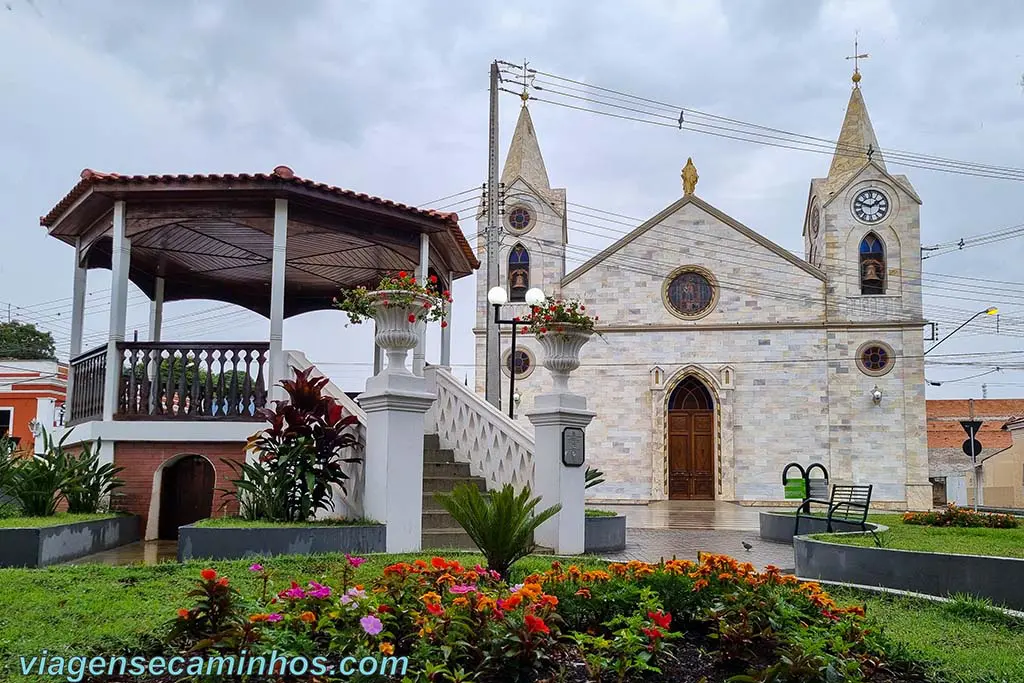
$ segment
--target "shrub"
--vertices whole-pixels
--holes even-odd
[[[962,527],[1017,528],[1019,524],[1018,519],[1011,515],[979,512],[951,504],[939,511],[913,512],[904,513],[903,520],[904,524],[943,527]]]
[[[50,436],[44,432],[43,436],[46,451],[54,456],[66,473],[67,481],[60,490],[68,505],[68,512],[73,514],[82,513],[96,513],[109,506],[111,494],[125,483],[117,476],[125,467],[116,467],[111,463],[100,463],[101,441],[81,444],[80,451],[77,456],[64,450],[64,443],[71,432],[66,433],[59,443],[53,444]]]
[[[463,484],[456,487],[451,494],[436,494],[436,498],[445,509],[464,529],[486,558],[489,569],[495,570],[503,577],[507,577],[511,566],[517,561],[535,550],[533,535],[538,526],[552,517],[561,510],[561,505],[556,505],[534,514],[534,510],[540,502],[540,497],[532,498],[529,488],[525,487],[517,494],[510,483],[486,496],[475,486]]]
[[[17,499],[22,515],[36,517],[47,517],[55,514],[60,501],[64,497],[63,490],[72,483],[72,477],[63,454],[51,451],[46,453],[24,458],[15,465],[11,482],[11,495]]]
[[[326,378],[311,379],[312,368],[295,372],[295,379],[281,382],[290,399],[278,403],[274,409],[260,409],[260,414],[270,423],[270,427],[252,436],[246,447],[258,455],[257,462],[239,465],[226,461],[240,477],[233,482],[234,489],[222,489],[226,502],[231,499],[237,500],[244,518],[274,521],[307,521],[319,511],[334,509],[333,490],[335,485],[347,494],[346,483],[349,477],[344,470],[345,463],[360,463],[362,458],[345,456],[345,449],[362,447],[353,431],[358,424],[357,416],[344,414],[342,406],[332,397],[323,395],[322,389],[330,381]]]

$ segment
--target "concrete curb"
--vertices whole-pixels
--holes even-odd
[[[34,528],[10,528],[0,529],[0,567],[20,567],[37,568],[68,561],[138,541],[141,537],[141,518],[136,515],[120,515],[111,518]]]
[[[361,553],[384,552],[386,548],[386,526],[381,524],[345,526],[257,527],[232,528],[228,527],[199,527],[190,524],[179,528],[178,551],[178,562],[198,558],[218,560],[293,554],[305,555],[323,553]]]
[[[793,544],[796,519],[795,515],[791,514],[768,512],[760,512],[759,517],[759,534],[762,539],[782,543]],[[809,535],[827,533],[827,522],[825,518],[809,517],[804,517],[800,519],[801,535]],[[858,525],[840,520],[833,520],[833,527],[838,533],[851,532],[863,533]],[[871,522],[867,522],[867,526],[877,532],[888,530],[886,526]]]

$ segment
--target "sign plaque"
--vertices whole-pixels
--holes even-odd
[[[582,428],[574,427],[567,427],[563,429],[562,438],[562,461],[564,466],[569,467],[579,467],[583,465],[585,460],[585,433]]]

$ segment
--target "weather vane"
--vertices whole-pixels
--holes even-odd
[[[852,80],[856,87],[860,87],[857,85],[861,79],[859,71],[859,59],[869,58],[869,54],[865,53],[859,53],[858,37],[855,34],[855,47],[854,54],[845,58],[847,60],[853,59],[855,63],[854,74],[853,72]]]

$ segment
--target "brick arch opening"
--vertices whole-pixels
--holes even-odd
[[[153,483],[146,539],[177,540],[177,527],[213,516],[217,476],[215,464],[206,456],[196,453],[182,453],[164,461],[153,473]]]

